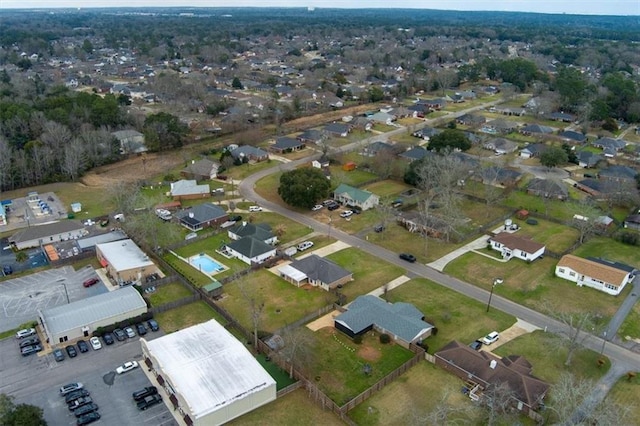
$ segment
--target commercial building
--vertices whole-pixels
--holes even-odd
[[[100,244],[96,244],[96,255],[101,264],[106,270],[107,276],[114,280],[118,284],[129,282],[140,282],[149,275],[161,272],[158,268],[140,248],[130,239],[116,241]]]
[[[258,362],[240,341],[215,320],[210,321],[178,331],[150,341],[141,339],[144,362],[167,392],[175,415],[179,415],[187,425],[207,426],[223,424],[274,400],[276,396],[276,382]]]
[[[18,250],[28,248],[39,247],[46,244],[63,241],[81,238],[88,233],[81,222],[73,220],[62,220],[62,221],[39,225],[31,226],[15,233],[8,239],[9,243]]]

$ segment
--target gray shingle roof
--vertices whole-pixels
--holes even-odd
[[[222,218],[227,215],[227,212],[215,205],[210,203],[204,203],[184,210],[179,211],[176,216],[179,220],[194,224],[199,224]]]
[[[49,236],[73,232],[84,228],[84,226],[81,222],[72,220],[64,220],[62,221],[41,225],[33,226],[17,232],[9,238],[10,242],[18,243],[38,239],[42,239]]]
[[[351,330],[356,334],[370,326],[375,325],[386,330],[390,333],[395,335],[407,342],[411,342],[425,332],[424,331],[433,327],[432,325],[422,320],[423,314],[411,304],[400,302],[393,304],[388,303],[372,295],[366,295],[357,297],[349,306],[349,310],[335,317],[335,321],[338,322]]]
[[[259,240],[264,242],[274,237],[274,235],[271,229],[270,225],[266,224],[267,223],[254,224],[246,222],[242,222],[228,229],[228,233],[235,234],[238,238],[247,237],[251,237]]]
[[[274,250],[274,247],[261,241],[251,237],[244,237],[240,239],[227,244],[228,247],[243,255],[250,259],[256,257]]]
[[[330,285],[332,283],[351,275],[353,274],[331,261],[316,255],[311,255],[302,259],[296,260],[291,263],[290,266],[304,273],[310,280],[317,281]]]

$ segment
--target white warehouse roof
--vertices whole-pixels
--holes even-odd
[[[210,321],[181,330],[150,341],[142,339],[148,350],[158,363],[160,369],[168,376],[175,391],[183,396],[195,418],[200,418],[271,386],[275,389],[275,381],[244,346],[234,336],[215,320]]]
[[[96,244],[96,246],[111,266],[117,271],[124,271],[132,269],[148,267],[154,265],[152,261],[150,261],[147,255],[130,239],[122,240],[100,244]]]
[[[61,335],[65,332],[78,329],[84,326],[106,319],[143,308],[147,309],[147,304],[139,292],[131,286],[101,294],[67,304],[54,307],[40,311],[40,315],[43,319],[51,336]]]

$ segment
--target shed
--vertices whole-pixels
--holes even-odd
[[[516,213],[516,218],[521,220],[525,220],[529,217],[529,213],[527,210],[523,209],[522,209],[517,212]]]
[[[214,297],[218,297],[222,294],[223,290],[222,284],[218,281],[214,279],[212,282],[204,286],[203,285],[203,290],[208,293],[209,296]]]
[[[356,169],[357,167],[356,163],[351,161],[346,163],[342,166],[342,169],[345,171],[351,171]]]

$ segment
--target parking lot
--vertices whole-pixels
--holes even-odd
[[[138,337],[121,342],[116,342],[97,351],[91,350],[72,359],[67,357],[61,362],[56,362],[51,354],[22,357],[19,353],[17,340],[12,337],[0,341],[0,392],[15,396],[15,403],[26,403],[42,407],[45,419],[49,425],[75,425],[76,418],[68,409],[59,392],[60,386],[73,382],[81,382],[99,408],[101,419],[94,424],[117,425],[147,425],[178,426],[165,403],[156,405],[145,411],[138,410],[131,396],[133,392],[151,384],[143,371],[142,354]],[[119,375],[114,372],[117,367],[127,361],[136,360],[142,366],[132,371]],[[151,340],[164,334],[160,332],[148,333],[145,337]]]
[[[82,283],[89,278],[98,276],[95,271],[90,265],[77,271],[69,266],[52,269],[25,276],[15,278],[0,282],[0,331],[10,330],[26,322],[38,320],[38,309],[43,309],[65,304],[103,293],[108,291],[107,287],[101,282],[89,288],[83,287]]]

